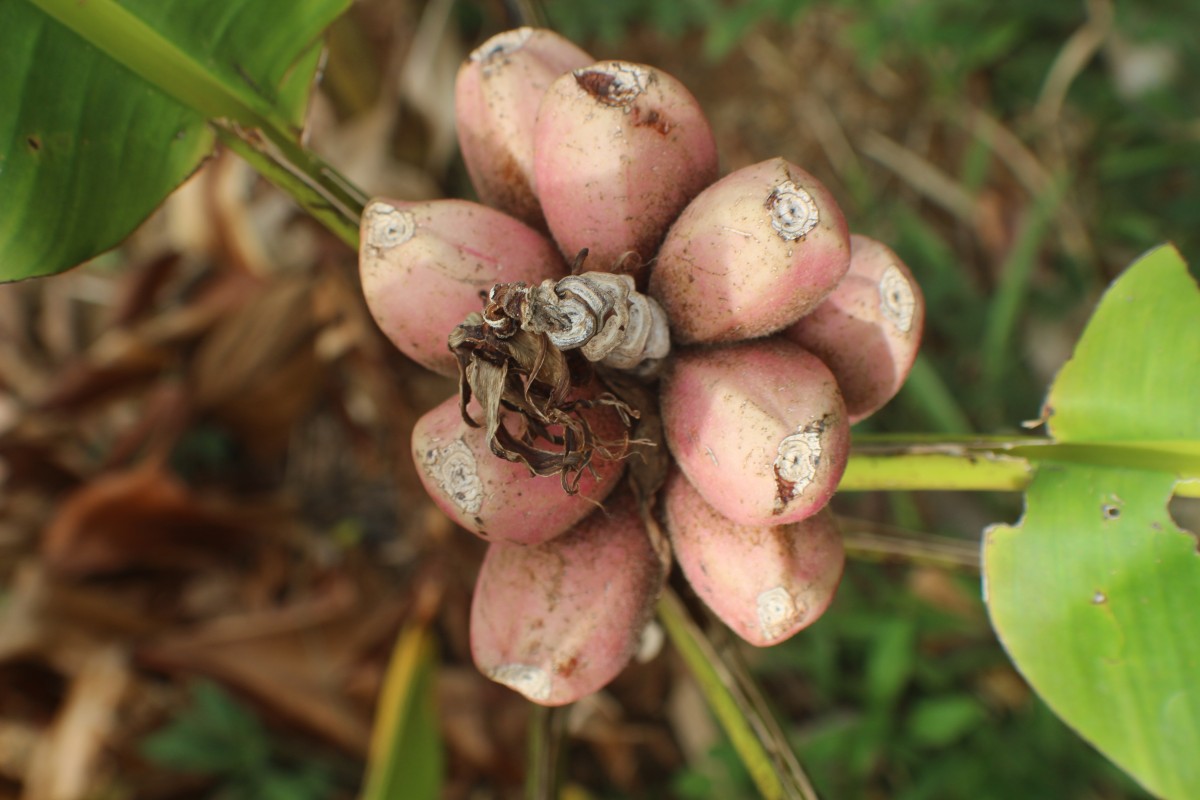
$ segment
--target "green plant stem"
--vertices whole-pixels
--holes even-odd
[[[525,787],[525,800],[558,800],[563,748],[568,707],[546,707],[532,704],[527,737],[527,769]]]
[[[791,747],[731,642],[713,643],[696,625],[673,590],[668,586],[657,604],[658,615],[669,637],[695,679],[706,700],[744,763],[760,793],[767,800],[817,800],[817,794],[794,755]]]
[[[839,487],[841,491],[898,490],[984,491],[1023,491],[1028,485],[1038,464],[1049,462],[1064,462],[1174,472],[1181,478],[1175,494],[1186,497],[1200,497],[1200,448],[1186,443],[1177,445],[1169,442],[1132,442],[1096,444],[1062,443],[1039,437],[978,437],[958,441],[935,437],[904,441],[885,437],[862,437],[856,444]]]
[[[303,208],[352,249],[357,250],[359,242],[359,221],[365,201],[356,196],[345,196],[334,188],[346,183],[332,169],[310,155],[306,162],[296,163],[252,131],[223,123],[213,123],[220,141],[252,165],[259,173],[288,194]]]
[[[866,561],[885,562],[895,561],[910,564],[926,565],[946,569],[978,572],[980,568],[980,545],[978,540],[967,540],[890,527],[860,520],[838,518],[846,556]]]

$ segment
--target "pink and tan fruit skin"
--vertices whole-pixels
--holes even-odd
[[[631,657],[665,579],[665,567],[652,548],[631,495],[625,493],[564,535],[536,547],[494,543],[489,549],[478,579],[471,611],[471,649],[475,663],[482,673],[544,705],[561,705],[602,688],[622,670]]]
[[[668,446],[688,480],[719,513],[738,524],[756,526],[787,524],[809,517],[824,506],[835,491],[847,461],[850,438],[846,409],[833,375],[818,358],[792,342],[777,337],[716,348],[687,350],[678,354],[662,385],[661,411]]]
[[[665,509],[674,555],[690,584],[710,608],[745,641],[760,647],[780,643],[817,620],[831,603],[844,569],[844,552],[841,537],[832,514],[826,508],[805,520],[785,525],[749,526],[733,523],[710,506],[680,472],[676,469],[665,484]]]
[[[782,329],[818,305],[845,274],[850,260],[849,232],[845,218],[831,193],[809,173],[779,157],[735,171],[706,189],[688,205],[668,232],[651,273],[649,291],[669,314],[674,342],[683,344],[737,341],[764,336]],[[793,196],[790,192],[776,190],[789,184],[806,193],[816,214],[811,229],[790,227],[779,199]]]
[[[908,376],[918,351],[924,324],[924,298],[908,267],[889,248],[875,240],[856,234],[851,236],[851,264],[848,272],[832,293],[812,312],[785,329],[784,335],[819,356],[835,375],[843,393],[852,424],[867,417],[894,397]]]
[[[521,28],[496,35],[474,51],[457,73],[455,99],[458,139],[467,170],[482,202],[510,214],[535,228],[544,229],[545,221],[533,187],[533,154],[534,128],[539,107],[547,88],[562,74],[590,65],[594,60],[589,54],[556,33],[543,29]]]
[[[717,156],[713,134],[696,100],[678,80],[649,66],[617,61],[604,61],[559,77],[546,92],[536,121],[534,147],[535,186],[550,230],[567,258],[588,247],[587,270],[616,272],[629,263],[623,256],[632,250],[642,266],[649,262],[672,221],[694,196],[717,177]]]
[[[445,200],[417,203],[377,198],[368,205],[363,214],[360,251],[360,275],[367,304],[379,327],[403,353],[430,370],[449,376],[457,375],[457,362],[448,348],[447,336],[470,313],[483,309],[482,294],[498,283],[522,281],[531,284],[566,275],[566,266],[556,248],[536,230],[498,211],[469,201]]]
[[[576,495],[565,494],[558,476],[531,476],[528,466],[496,457],[487,446],[484,429],[471,427],[461,417],[458,397],[454,395],[418,419],[412,434],[413,457],[420,480],[438,507],[457,524],[487,540],[528,545],[541,543],[561,534],[598,508],[618,483],[624,469],[624,461],[593,458],[594,475],[584,472]],[[621,428],[613,410],[599,407],[586,413],[600,436],[615,436]],[[475,419],[482,418],[476,405],[470,408]]]

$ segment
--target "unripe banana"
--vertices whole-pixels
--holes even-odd
[[[445,375],[457,375],[457,362],[447,347],[447,334],[470,313],[480,311],[484,295],[497,283],[524,281],[530,283],[565,276],[566,267],[555,247],[538,232],[511,217],[485,206],[461,200],[439,200],[420,204],[376,198],[364,210],[360,249],[360,274],[366,301],[379,327],[402,352],[425,367]]]
[[[848,227],[831,193],[810,174],[779,157],[731,173],[697,196],[672,225],[651,272],[649,291],[663,306],[671,322],[674,341],[682,344],[736,341],[760,337],[780,330],[814,308],[833,290],[848,268],[850,256]]]
[[[670,224],[687,203],[716,177],[717,163],[714,136],[696,100],[678,80],[652,67],[620,61],[604,61],[559,77],[545,93],[535,128],[534,163],[537,191],[550,231],[566,255],[588,248],[590,268],[604,272],[628,272],[640,279],[640,269],[650,262]]]
[[[834,492],[847,463],[849,430],[845,406],[833,375],[818,358],[792,342],[778,337],[717,348],[681,351],[676,358],[662,385],[661,409],[665,435],[671,451],[691,483],[716,510],[738,524],[757,526],[787,524],[809,517],[825,505]]]

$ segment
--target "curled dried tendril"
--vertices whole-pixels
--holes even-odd
[[[627,456],[632,443],[628,434],[639,414],[635,409],[608,391],[586,399],[580,395],[595,378],[588,362],[569,358],[561,349],[552,346],[546,334],[517,329],[503,337],[476,312],[454,330],[448,342],[458,361],[460,374],[460,408],[464,421],[475,427],[483,427],[490,450],[500,458],[525,464],[534,474],[544,476],[558,475],[567,494],[576,494],[584,473],[591,470],[594,456],[616,461]],[[618,439],[599,436],[586,415],[587,410],[607,406],[615,410],[625,431]],[[478,400],[484,419],[476,421],[467,409],[472,397]]]
[[[637,369],[644,373],[651,373],[670,350],[669,328],[665,312],[655,300],[636,291],[631,275],[584,271],[557,281],[547,280],[536,286],[527,286],[522,283],[500,284],[492,288],[483,315],[484,322],[502,339],[511,336],[518,330],[547,336],[551,344],[561,350],[578,349],[587,360],[622,370]],[[585,250],[576,261],[577,267],[586,255]]]
[[[661,437],[656,414],[645,415],[637,409],[655,407],[635,377],[651,376],[670,349],[667,317],[656,301],[636,291],[631,275],[580,271],[588,251],[582,250],[576,259],[569,277],[532,286],[521,283],[498,284],[489,291],[483,312],[471,314],[451,335],[448,343],[460,366],[460,410],[467,424],[484,428],[489,447],[499,457],[526,464],[535,475],[560,475],[564,490],[574,495],[584,472],[592,469],[593,457],[616,460],[638,452],[641,464],[631,479],[647,491],[666,469],[654,455]],[[624,429],[618,439],[598,436],[585,412],[604,405],[615,411]],[[473,420],[467,408],[474,397],[483,409],[483,421]],[[598,394],[586,390],[597,379],[608,389]],[[505,420],[515,420],[519,424],[511,428]]]

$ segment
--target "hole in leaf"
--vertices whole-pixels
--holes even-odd
[[[1112,504],[1106,504],[1102,506],[1102,511],[1103,515],[1106,520],[1117,520],[1121,514],[1121,510],[1119,506]]]
[[[1200,498],[1173,496],[1168,505],[1168,513],[1177,527],[1197,538],[1197,531],[1200,531]],[[1198,541],[1198,549],[1200,549],[1200,541]]]

